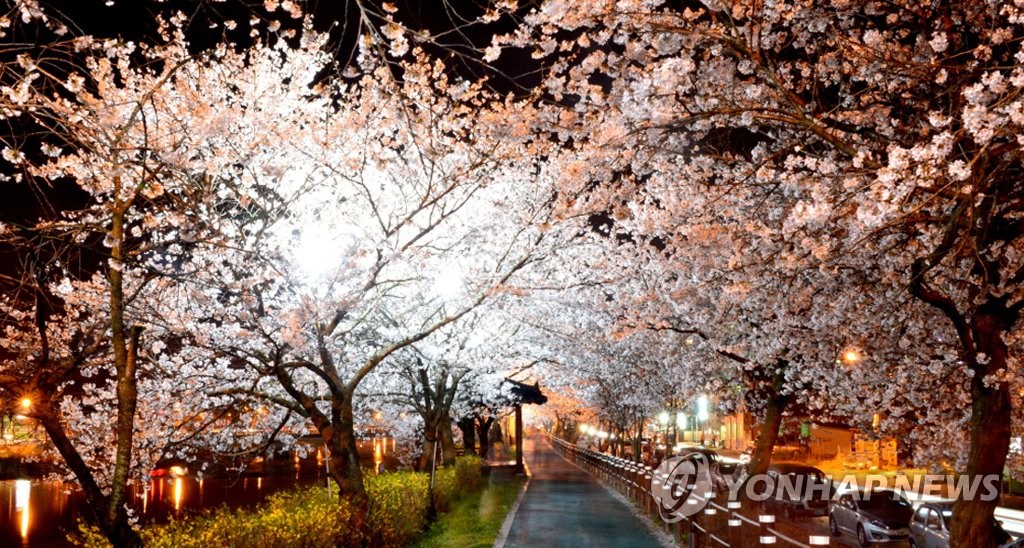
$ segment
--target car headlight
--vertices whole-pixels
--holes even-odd
[[[872,519],[869,523],[874,526],[885,529],[890,529],[888,528],[890,527],[880,520],[876,519]]]

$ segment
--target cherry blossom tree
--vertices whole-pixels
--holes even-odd
[[[968,375],[951,381],[971,385],[971,430],[966,474],[1000,474],[1004,465],[1013,413],[1010,403],[1011,386],[1016,386],[1015,331],[1021,306],[1019,259],[1021,236],[1016,172],[1019,168],[1019,15],[1017,6],[986,3],[798,2],[763,4],[748,2],[624,2],[581,5],[551,0],[527,17],[528,26],[493,47],[530,47],[551,66],[543,92],[565,108],[553,109],[549,128],[575,147],[593,150],[576,164],[577,176],[564,181],[566,197],[574,203],[590,187],[589,204],[623,218],[633,216],[644,234],[668,237],[676,226],[649,213],[664,210],[694,210],[690,202],[739,190],[740,204],[763,204],[761,216],[784,218],[793,229],[777,233],[793,254],[857,258],[859,270],[877,269],[880,279],[901,281],[910,294],[942,313],[959,342],[958,361]],[[960,501],[952,542],[990,540],[992,503]],[[660,203],[641,212],[637,190],[672,189],[668,182],[693,181],[687,192],[654,192]],[[744,218],[730,201],[705,209],[709,218],[717,209],[738,220]],[[830,225],[816,239],[796,238],[810,225]]]
[[[3,94],[6,120],[38,130],[42,140],[26,139],[42,152],[5,147],[5,160],[38,187],[66,185],[71,179],[81,196],[78,207],[12,232],[12,236],[62,243],[58,249],[39,249],[39,267],[25,273],[26,285],[35,299],[10,298],[6,347],[15,356],[13,382],[24,382],[36,401],[31,415],[40,421],[63,460],[82,487],[103,533],[120,546],[137,544],[138,539],[129,524],[126,506],[129,480],[147,473],[170,446],[194,439],[193,426],[208,427],[217,420],[208,405],[197,403],[202,384],[213,376],[202,371],[208,361],[179,353],[178,342],[169,338],[160,299],[181,290],[202,265],[197,249],[230,246],[236,234],[228,216],[248,213],[238,204],[246,190],[231,176],[237,169],[237,153],[226,160],[207,146],[240,127],[227,122],[234,115],[247,119],[224,95],[260,91],[237,88],[228,78],[231,63],[254,69],[281,53],[267,47],[259,60],[223,50],[201,59],[189,56],[179,35],[165,46],[139,49],[133,44],[77,38],[39,58],[24,55]],[[34,365],[33,371],[16,370],[21,359]],[[136,420],[141,410],[151,419],[143,428]],[[313,72],[293,75],[307,85]],[[214,89],[209,78],[219,74],[221,87]],[[212,108],[218,99],[224,100],[222,111]],[[224,64],[211,69],[212,58]],[[128,60],[138,54],[144,63]]]
[[[454,464],[455,452],[452,425],[456,418],[467,418],[469,422],[463,430],[466,453],[475,453],[475,416],[480,407],[500,408],[507,405],[510,396],[502,387],[506,375],[512,374],[509,353],[515,353],[514,338],[519,331],[503,323],[492,305],[488,304],[475,310],[458,324],[439,331],[423,341],[406,349],[379,370],[386,392],[377,396],[414,412],[421,418],[423,426],[423,450],[420,455],[419,469],[429,469],[437,444],[441,447],[441,465]]]
[[[523,157],[510,110],[516,106],[492,102],[478,86],[445,79],[441,65],[424,60],[406,64],[399,82],[386,67],[373,67],[370,59],[365,76],[355,85],[322,86],[320,111],[312,115],[280,114],[295,123],[285,127],[274,117],[280,141],[264,140],[274,170],[262,165],[262,156],[243,159],[241,170],[264,183],[270,197],[251,197],[266,225],[230,249],[211,250],[195,291],[166,302],[183,317],[176,325],[196,347],[215,353],[238,371],[216,395],[250,397],[273,404],[309,421],[327,444],[333,477],[343,495],[358,506],[367,504],[355,441],[355,408],[361,392],[379,393],[373,373],[387,360],[396,358],[457,321],[496,294],[521,269],[543,254],[542,241],[554,233],[538,229],[551,206],[548,195],[520,185],[521,174],[535,172],[534,158]],[[285,107],[286,102],[267,96],[272,112]],[[188,318],[211,318],[199,324]]]
[[[78,282],[74,277],[90,267],[72,267],[56,290],[37,280],[32,290],[65,297],[66,344],[82,346],[77,329],[99,332],[97,347],[110,352],[115,390],[79,402],[95,420],[97,403],[117,403],[116,456],[108,495],[94,477],[103,470],[83,462],[56,413],[48,413],[64,396],[56,385],[86,360],[73,352],[57,366],[47,357],[53,338],[43,320],[33,332],[32,315],[11,301],[9,349],[43,357],[41,368],[57,368],[42,389],[50,399],[35,411],[90,497],[103,530],[117,543],[136,543],[123,505],[130,470],[153,464],[132,458],[141,444],[136,416],[141,401],[168,410],[167,396],[204,396],[163,426],[212,425],[220,418],[277,434],[289,420],[309,419],[326,440],[339,490],[366,508],[354,434],[355,390],[386,358],[460,319],[495,293],[532,258],[549,230],[541,231],[551,194],[520,184],[523,175],[545,180],[532,156],[532,136],[516,124],[518,105],[484,93],[478,85],[446,79],[444,66],[415,51],[404,65],[385,65],[374,54],[372,36],[361,43],[356,82],[326,81],[330,60],[321,37],[307,27],[296,38],[237,49],[226,44],[194,57],[171,21],[161,47],[78,37],[69,43],[70,59],[84,58],[83,69],[52,71],[43,63],[24,55],[4,94],[6,119],[29,119],[47,134],[40,159],[8,143],[4,160],[38,179],[56,184],[68,177],[82,188],[88,206],[57,223],[42,223],[36,231],[63,234],[71,243],[104,243],[96,258],[108,275]],[[140,379],[187,378],[189,386],[160,395],[160,382],[143,392]],[[153,338],[146,373],[138,369],[142,328]],[[92,452],[106,441],[83,437],[80,442]],[[101,327],[84,325],[82,310],[89,310]]]

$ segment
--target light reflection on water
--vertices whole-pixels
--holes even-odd
[[[177,477],[155,477],[142,484],[134,484],[131,489],[132,510],[141,523],[157,523],[180,517],[191,511],[223,505],[235,507],[256,505],[271,493],[300,485],[327,484],[324,470],[312,453],[305,459],[285,459],[285,469],[263,476],[205,477],[189,475]],[[85,510],[84,498],[74,484],[57,481],[0,480],[0,547],[30,546],[34,547],[67,546],[66,533],[76,529],[76,523]],[[378,473],[390,446],[385,440],[373,441],[363,466],[372,466]]]
[[[21,537],[23,541],[28,540],[28,535],[30,519],[30,508],[29,504],[31,488],[31,483],[28,479],[15,480],[15,511],[21,515],[19,520]]]

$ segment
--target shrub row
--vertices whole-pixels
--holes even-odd
[[[413,542],[429,524],[429,474],[414,472],[394,472],[365,478],[369,502],[365,536],[357,534],[351,505],[336,499],[336,491],[322,488],[307,488],[275,494],[255,509],[236,509],[220,508],[167,524],[144,528],[141,533],[145,545],[159,548],[252,547],[311,547],[364,545],[393,547],[406,546]],[[433,492],[435,508],[439,511],[448,511],[457,499],[482,488],[481,461],[478,457],[460,457],[454,467],[443,468],[436,471]],[[88,546],[106,545],[105,539],[93,528],[82,530],[76,543]]]
[[[449,511],[456,500],[468,494],[479,490],[483,487],[482,464],[482,459],[474,456],[457,457],[455,466],[437,470],[435,474],[433,493],[435,509],[440,512]]]

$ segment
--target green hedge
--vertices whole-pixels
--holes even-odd
[[[429,474],[414,472],[395,472],[364,478],[370,503],[365,538],[361,538],[354,532],[352,507],[344,501],[337,502],[336,491],[318,487],[301,489],[275,494],[255,509],[236,509],[220,508],[167,524],[144,528],[141,533],[145,545],[161,548],[250,547],[318,547],[362,544],[378,547],[397,547],[410,545],[429,526]],[[434,501],[437,511],[447,511],[459,498],[482,488],[481,461],[478,457],[458,458],[456,466],[439,469],[435,476]],[[72,541],[83,546],[101,546],[108,545],[97,529],[86,527]]]

